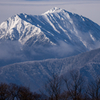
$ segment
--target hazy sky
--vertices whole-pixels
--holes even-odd
[[[37,0],[36,1],[32,0],[0,0],[0,23],[6,20],[10,17],[16,14],[23,13],[31,14],[33,15],[37,15],[41,14],[54,7],[58,7],[66,10],[70,12],[76,13],[80,15],[82,15],[89,18],[100,25],[100,0],[87,0],[89,1],[85,0],[39,0],[41,1]]]

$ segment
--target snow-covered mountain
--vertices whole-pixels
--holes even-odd
[[[65,10],[58,8],[54,7],[56,8],[51,9],[43,14],[41,15],[31,15],[23,14],[23,13],[15,15],[4,22],[0,24],[0,41],[2,38],[2,40],[6,39],[7,40],[17,40],[23,45],[28,44],[26,45],[31,45],[31,46],[36,44],[41,45],[55,45],[59,44],[59,41],[62,41],[66,43],[66,44],[75,45],[79,45],[84,48],[90,49],[94,48],[93,45],[96,41],[98,41],[100,37],[99,32],[100,34],[100,26],[90,20],[89,19],[82,16],[76,15],[78,14],[73,14]]]
[[[88,80],[94,79],[98,76],[100,75],[100,49],[95,49],[97,50],[94,50],[84,53],[71,57],[64,58],[60,59],[52,59],[37,61],[31,61],[19,63],[12,64],[7,66],[0,67],[0,82],[13,83],[20,84],[25,86],[30,87],[31,90],[36,91],[37,91],[42,88],[47,79],[47,77],[51,77],[52,75],[52,73],[58,73],[58,75],[63,75],[69,72],[71,71],[69,70],[79,70],[79,71],[83,76],[84,77]]]
[[[56,7],[40,15],[29,15],[21,13],[13,16],[6,21],[0,24],[0,78],[0,82],[3,82],[21,84],[29,87],[34,91],[40,89],[48,77],[51,77],[52,73],[59,73],[59,75],[63,75],[67,73],[70,70],[74,69],[78,69],[83,75],[87,77],[87,79],[94,78],[95,78],[98,73],[99,76],[100,68],[100,49],[93,50],[91,49],[99,48],[100,46],[100,26],[93,22],[87,18],[76,14],[74,14],[63,9],[57,8]],[[44,60],[42,59],[47,59],[45,58],[54,58],[52,59]],[[62,58],[60,59],[53,59],[55,58]],[[80,55],[74,56],[76,54]],[[39,61],[34,61],[36,60],[41,60]],[[68,56],[72,56],[73,57],[68,57]],[[67,57],[68,58],[63,58],[63,57]],[[21,62],[22,63],[17,63],[17,62]]]
[[[95,23],[87,18],[79,15],[78,14],[74,14],[63,9],[62,9],[55,7],[44,13],[40,15],[29,15],[21,13],[13,16],[4,22],[0,24],[0,55],[3,55],[0,57],[2,65],[9,64],[16,62],[32,60],[36,60],[52,58],[58,58],[70,56],[78,54],[84,52],[100,47],[100,26]],[[1,59],[4,58],[3,60]],[[9,62],[8,60],[9,58]]]

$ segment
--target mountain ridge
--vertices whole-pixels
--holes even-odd
[[[12,83],[10,82],[14,83],[27,86],[29,87],[30,85],[30,89],[33,91],[36,91],[41,88],[42,88],[43,84],[46,82],[47,78],[52,76],[52,73],[56,73],[60,76],[66,75],[66,73],[70,72],[72,70],[78,70],[83,76],[84,77],[90,81],[92,79],[96,79],[94,78],[98,75],[100,75],[99,71],[100,71],[100,53],[100,48],[95,50],[94,50],[84,53],[71,57],[64,58],[60,59],[52,59],[37,61],[30,61],[19,63],[17,63],[1,67],[0,68],[0,80],[2,77],[2,80],[0,82]]]
[[[65,41],[65,40],[68,41],[73,40],[72,35],[71,37],[70,33],[68,34],[67,32],[68,29],[69,33],[70,31],[69,32],[68,28],[71,28],[69,29],[74,32],[74,37],[77,36],[75,37],[80,38],[80,35],[79,37],[78,33],[76,29],[76,28],[77,24],[79,28],[81,28],[81,30],[82,32],[87,30],[89,29],[84,29],[84,28],[82,29],[81,25],[77,23],[76,24],[75,22],[76,26],[74,26],[74,20],[70,17],[76,17],[76,19],[75,19],[76,21],[78,16],[78,22],[82,22],[80,23],[84,24],[84,21],[89,21],[90,24],[90,21],[92,26],[93,24],[93,22],[86,18],[82,16],[76,15],[78,14],[73,14],[65,10],[55,7],[56,8],[53,8],[41,15],[33,15],[35,16],[31,15],[23,14],[23,13],[15,15],[14,17],[9,20],[14,19],[12,20],[16,22],[12,23],[14,22],[10,23],[15,25],[9,25],[11,30],[12,29],[13,29],[14,26],[17,31],[19,31],[18,34],[19,32],[19,36],[23,33],[19,27],[15,26],[18,25],[16,24],[20,25],[21,28],[22,26],[22,30],[25,26],[28,28],[25,29],[29,28],[27,29],[30,30],[32,29],[30,28],[34,28],[31,30],[34,30],[34,31],[32,31],[35,35],[35,33],[34,32],[35,31],[38,31],[39,32],[35,32],[38,34],[38,33],[40,34],[42,30],[43,36],[45,31],[43,31],[43,29],[46,30],[44,29],[45,27],[47,31],[46,32],[48,33],[45,33],[46,38],[48,34],[48,36],[51,35],[52,37],[53,38],[54,35],[59,36],[59,34],[63,34],[64,35],[60,35],[63,39],[67,34],[67,40],[65,38],[64,43]],[[54,32],[53,35],[51,31],[50,34],[48,28],[47,28],[44,26],[42,25],[45,25],[51,29],[53,28],[53,30],[52,31]],[[62,20],[67,21],[67,23],[66,27],[64,27],[61,23],[64,21]],[[21,42],[21,40],[24,35],[28,36],[26,35],[29,34],[29,32],[27,32],[27,34],[26,33],[25,31],[22,37],[21,35],[21,39],[19,39],[19,42]],[[90,36],[93,42],[94,40],[95,42],[95,39],[92,34]],[[85,47],[86,45],[86,44],[80,39],[80,40]],[[86,23],[87,26],[84,26],[88,28],[89,27],[90,29],[89,24]],[[95,24],[94,26],[96,26],[96,28],[99,28],[99,26]],[[66,29],[65,29],[68,25],[68,27],[66,31]],[[61,40],[63,40],[59,37],[57,37]],[[56,41],[58,40],[54,38]],[[51,39],[52,38],[49,38],[47,39]],[[64,16],[62,15],[63,13],[64,15]],[[44,22],[45,20],[46,22],[46,23]],[[65,32],[66,34],[66,35],[64,34]],[[65,19],[63,18],[66,17]],[[56,21],[58,20],[59,22]],[[29,27],[27,27],[28,26],[29,24]],[[69,27],[70,26],[71,24],[71,27]],[[17,30],[16,27],[18,28]],[[56,28],[58,27],[59,29]],[[19,21],[20,19],[20,23]],[[22,44],[24,44],[23,42]],[[2,27],[2,24],[1,25]],[[56,32],[58,33],[55,33]],[[27,39],[26,40],[27,42]],[[80,27],[79,26],[80,25]]]
[[[67,57],[79,54],[83,52],[84,52],[98,48],[99,48],[100,40],[100,26],[93,22],[89,19],[85,17],[81,16],[77,14],[72,13],[60,8],[54,7],[56,8],[53,8],[43,14],[39,15],[28,15],[23,13],[19,14],[17,14],[11,17],[6,21],[0,24],[0,47],[1,45],[0,51],[4,53],[0,53],[0,55],[3,55],[0,58],[0,62],[3,63],[1,66],[5,66],[5,65],[14,63],[19,62],[29,61],[34,60],[39,60],[53,58],[60,58]],[[6,61],[6,55],[4,54],[7,54],[7,58],[9,58],[10,59]]]

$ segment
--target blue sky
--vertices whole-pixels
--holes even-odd
[[[23,13],[25,13],[33,15],[37,15],[41,14],[54,7],[58,7],[64,9],[73,13],[78,13],[76,14],[82,15],[89,18],[100,25],[100,0],[41,0],[39,1],[35,0],[37,1],[31,0],[32,1],[26,0],[28,1],[24,0],[0,0],[0,23],[1,23],[10,17],[16,14]]]

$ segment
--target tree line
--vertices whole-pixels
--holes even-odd
[[[80,71],[74,70],[72,71],[70,71],[68,75],[64,77],[59,77],[56,73],[55,75],[54,73],[52,78],[48,78],[48,80],[46,84],[45,85],[45,89],[47,93],[49,96],[49,100],[100,100],[100,77],[98,76],[93,80],[94,79],[90,80],[92,81],[86,82],[86,79],[78,72]]]
[[[98,75],[97,78],[94,80],[90,81],[87,83],[86,84],[85,80],[81,74],[77,71],[70,71],[70,73],[66,76],[68,77],[62,77],[57,74],[53,74],[52,77],[48,78],[45,84],[44,83],[44,87],[42,91],[43,92],[38,93],[34,92],[34,93],[30,91],[30,89],[26,87],[17,85],[16,84],[12,84],[0,83],[0,100],[100,100],[100,78]]]
[[[12,84],[0,83],[0,100],[38,100],[39,97],[40,99],[40,94],[34,93],[31,92],[29,88],[22,86],[21,86],[14,84],[10,83]]]

